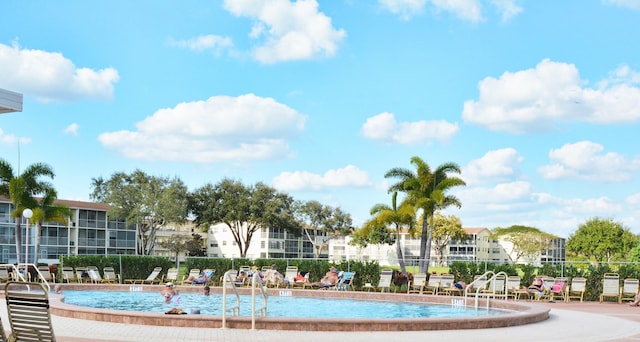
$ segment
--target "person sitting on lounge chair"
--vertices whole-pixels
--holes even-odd
[[[335,268],[334,267],[330,267],[329,271],[325,274],[325,276],[318,282],[311,285],[317,286],[321,288],[335,286],[338,281],[338,275],[339,271]]]
[[[541,277],[536,277],[533,283],[527,288],[527,292],[531,295],[536,295],[540,296],[545,290],[544,283]]]
[[[309,284],[309,280],[306,276],[308,272],[304,271],[300,272],[298,272],[298,273],[294,279],[294,283],[297,284],[301,285],[304,284]]]
[[[271,264],[271,269],[267,270],[264,275],[264,279],[267,286],[282,286],[286,285],[284,277],[279,271],[278,273],[277,267],[274,263],[272,266]]]
[[[241,270],[238,275],[234,281],[234,282],[236,286],[243,286],[247,278],[246,274],[244,270]]]
[[[211,270],[205,270],[200,277],[190,276],[184,281],[185,283],[198,284],[203,285],[201,284],[206,284],[209,279],[213,276],[214,272]]]

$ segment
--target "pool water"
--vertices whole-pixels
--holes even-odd
[[[468,317],[505,314],[509,311],[482,308],[478,309],[468,307],[417,303],[355,300],[348,299],[296,297],[290,296],[269,296],[267,303],[267,316],[271,317],[326,318],[355,318],[372,319]],[[118,310],[144,312],[163,313],[177,307],[188,313],[198,309],[203,315],[222,315],[222,294],[216,294],[206,296],[200,293],[183,293],[173,298],[171,302],[165,303],[160,293],[148,292],[88,291],[68,290],[63,292],[65,303],[88,307]],[[243,294],[240,298],[240,316],[251,316],[251,297]],[[227,308],[236,304],[235,296],[227,295]],[[262,307],[262,299],[256,299],[256,308]]]

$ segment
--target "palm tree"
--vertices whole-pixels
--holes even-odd
[[[41,237],[42,227],[43,222],[56,222],[65,225],[68,223],[68,219],[71,215],[71,210],[67,207],[62,205],[58,205],[54,203],[57,198],[57,192],[53,189],[48,189],[40,200],[38,206],[33,209],[33,213],[32,222],[37,222],[36,240],[34,247],[34,254],[36,263],[37,263]]]
[[[415,156],[411,158],[411,162],[416,168],[415,174],[412,170],[401,168],[394,168],[390,170],[385,174],[385,178],[398,178],[399,182],[390,186],[389,192],[400,191],[407,193],[406,201],[417,209],[423,209],[423,216],[419,262],[419,266],[420,272],[428,273],[430,258],[431,243],[433,231],[433,216],[435,211],[454,205],[460,208],[462,203],[454,196],[445,194],[446,191],[456,186],[462,186],[467,184],[463,180],[457,177],[449,177],[449,173],[460,174],[460,169],[458,165],[454,163],[446,163],[441,165],[433,171],[430,166],[419,157]],[[431,218],[431,224],[429,227],[427,218]]]
[[[38,179],[44,176],[54,178],[54,174],[50,166],[42,163],[33,164],[27,167],[22,174],[16,175],[12,167],[7,161],[0,159],[0,195],[6,196],[12,201],[13,209],[10,214],[16,221],[15,233],[16,253],[16,257],[17,263],[20,263],[21,246],[22,242],[21,225],[21,218],[24,209],[37,207],[37,203],[35,196],[46,193],[47,190],[53,189],[53,186],[49,183]]]
[[[375,225],[380,224],[384,226],[392,225],[395,229],[396,239],[396,251],[402,273],[407,275],[401,243],[400,245],[400,232],[404,227],[408,227],[410,232],[412,232],[415,226],[415,210],[413,206],[406,202],[403,202],[398,208],[397,203],[397,197],[398,193],[396,190],[392,195],[392,201],[391,206],[384,204],[377,204],[372,207],[370,211],[371,214],[376,216],[366,223],[367,224]]]

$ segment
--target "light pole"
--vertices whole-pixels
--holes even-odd
[[[31,218],[33,214],[33,210],[26,208],[28,209],[23,210],[22,217],[26,218],[27,224],[26,222],[25,237],[25,262],[28,272],[28,258],[29,238],[30,218]]]

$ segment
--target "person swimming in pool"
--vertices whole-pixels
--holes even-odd
[[[172,299],[177,296],[178,292],[174,289],[174,284],[170,282],[166,283],[165,287],[161,292],[161,293],[164,299],[164,302],[167,303],[171,302]]]

